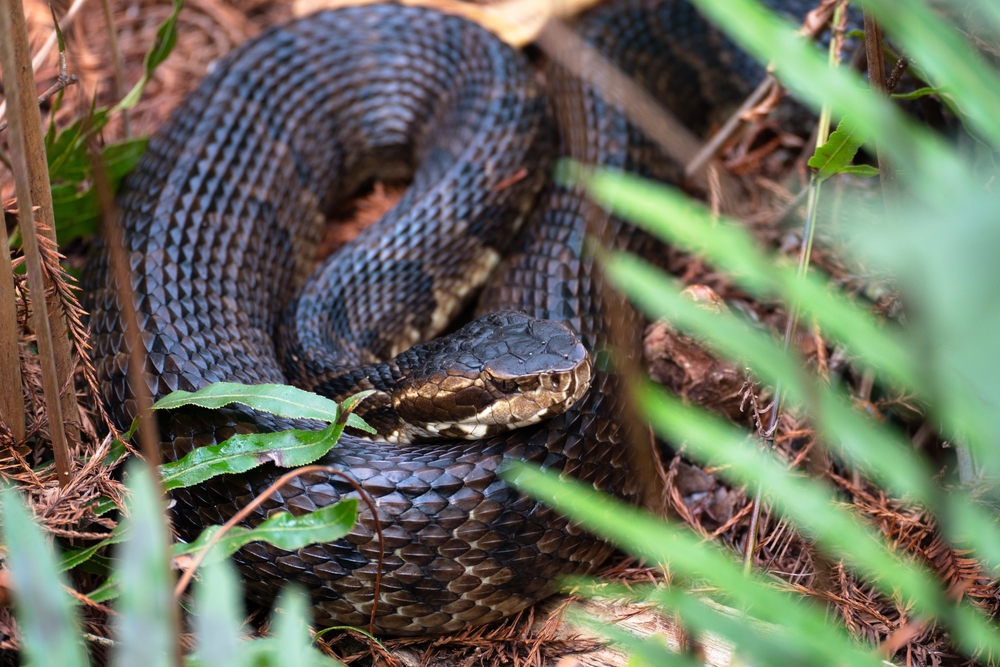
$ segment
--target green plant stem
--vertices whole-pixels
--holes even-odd
[[[125,91],[123,71],[123,63],[114,22],[114,15],[110,0],[102,0],[102,5],[112,58],[114,75],[113,80],[113,94],[116,100],[121,100]],[[125,137],[131,136],[130,113],[128,109],[123,109],[121,115]]]
[[[815,222],[822,182],[815,173],[811,174],[808,188],[807,211],[800,248],[797,275],[801,280],[807,274],[815,232]],[[752,570],[762,499],[763,487],[759,484],[754,495],[750,520],[750,525],[743,553],[744,570],[748,572]],[[769,450],[774,447],[774,436],[780,416],[782,393],[781,384],[777,382],[768,415],[767,423],[761,438],[761,446]],[[831,107],[825,104],[821,109],[816,136],[816,148],[823,146],[828,141],[831,116]],[[787,354],[797,321],[798,313],[798,305],[792,304],[788,314],[782,349]],[[831,68],[840,64],[836,38],[831,38],[829,48],[829,60]],[[845,3],[840,3],[835,11],[832,26],[839,26],[842,21]]]

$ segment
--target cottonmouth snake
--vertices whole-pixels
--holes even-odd
[[[603,491],[637,502],[642,491],[626,445],[630,438],[620,383],[607,361],[610,338],[628,354],[637,348],[633,312],[604,286],[583,243],[588,230],[624,249],[648,251],[648,238],[596,209],[577,193],[548,183],[549,165],[558,150],[584,160],[671,180],[678,171],[611,106],[554,66],[545,73],[548,99],[526,59],[475,25],[422,8],[370,5],[325,12],[270,30],[235,51],[191,94],[154,138],[118,198],[152,391],[157,398],[175,389],[197,389],[212,381],[283,382],[289,377],[330,390],[346,364],[371,364],[439,331],[475,297],[474,283],[490,278],[477,310],[519,311],[564,322],[578,334],[594,360],[592,387],[574,407],[548,421],[487,438],[398,444],[368,441],[350,434],[320,462],[346,470],[376,501],[385,546],[375,630],[396,635],[443,633],[505,617],[552,593],[557,575],[588,573],[608,556],[611,548],[500,481],[496,471],[505,459],[528,461],[578,478]],[[594,10],[581,22],[581,34],[693,126],[702,130],[718,103],[741,98],[760,75],[760,68],[738,54],[685,3],[675,0],[627,0]],[[372,609],[378,552],[374,519],[362,503],[358,523],[345,539],[289,552],[254,542],[236,555],[251,599],[267,604],[284,581],[298,581],[311,590],[316,623],[366,626]],[[134,415],[116,286],[100,243],[84,277],[96,360],[106,403],[122,426]],[[410,176],[413,184],[396,207],[304,284],[326,217],[373,177]],[[175,527],[186,537],[229,518],[281,472],[267,465],[243,476],[225,476],[175,494]],[[216,412],[186,408],[160,417],[164,454],[171,459],[239,432],[288,426],[274,417],[232,407]],[[257,524],[275,509],[306,513],[355,493],[344,481],[313,473],[288,483],[249,520]],[[331,344],[348,360],[331,360]]]

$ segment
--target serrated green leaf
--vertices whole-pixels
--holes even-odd
[[[377,433],[377,430],[369,425],[364,419],[352,412],[348,414],[346,422],[347,426],[354,428],[373,434]]]
[[[354,410],[361,401],[375,393],[374,389],[359,392],[344,399],[341,404],[341,408],[346,411],[351,412]]]
[[[248,471],[265,463],[273,463],[280,467],[291,468],[311,463],[324,455],[337,444],[344,427],[335,423],[320,431],[289,430],[284,432],[235,435],[218,445],[197,448],[178,461],[161,465],[160,470],[165,490],[189,487],[222,474],[236,474]]]
[[[217,542],[203,562],[207,563],[216,562],[230,556],[243,546],[254,541],[263,541],[289,551],[294,551],[310,544],[332,542],[346,535],[355,524],[357,512],[357,499],[349,498],[307,514],[295,517],[285,511],[274,515],[253,529],[238,526],[231,529]],[[221,526],[210,526],[204,530],[194,542],[174,544],[173,557],[195,554],[203,549]]]
[[[88,663],[77,616],[69,596],[63,588],[67,583],[58,569],[57,561],[40,528],[35,525],[16,491],[8,488],[2,491],[3,543],[7,550],[6,564],[14,594],[14,612],[20,627],[23,659],[26,665],[37,667],[56,665],[71,667],[85,667]]]
[[[825,144],[817,148],[814,154],[808,161],[808,165],[818,171],[818,178],[822,181],[835,174],[843,172],[846,166],[850,165],[861,146],[867,141],[867,136],[849,116],[844,116]]]
[[[252,385],[224,382],[215,383],[195,392],[177,390],[158,400],[153,406],[154,410],[173,409],[187,405],[194,405],[207,408],[220,408],[236,403],[258,410],[293,419],[314,419],[330,422],[336,422],[340,413],[338,404],[330,399],[287,385],[270,384]]]
[[[93,503],[93,504],[91,509],[95,516],[102,516],[108,512],[117,509],[118,505],[111,499],[106,497],[102,497]]]
[[[74,568],[89,560],[102,548],[111,545],[120,543],[127,538],[126,533],[127,522],[122,522],[117,525],[111,535],[107,538],[90,547],[68,551],[64,553],[60,561],[59,567],[60,571],[66,571]]]

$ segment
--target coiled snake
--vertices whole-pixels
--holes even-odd
[[[342,468],[376,500],[385,549],[375,630],[396,635],[443,633],[503,618],[552,593],[557,575],[588,573],[612,550],[540,504],[514,492],[495,473],[505,458],[528,461],[572,475],[602,490],[636,502],[642,490],[631,466],[621,388],[606,359],[613,325],[626,332],[617,343],[636,350],[632,312],[604,287],[583,245],[588,226],[620,247],[643,251],[649,241],[630,227],[603,215],[576,193],[548,183],[550,163],[558,149],[585,161],[670,179],[678,173],[614,108],[554,66],[546,74],[549,103],[525,58],[476,25],[423,8],[371,4],[321,13],[268,31],[235,51],[191,94],[154,138],[118,198],[154,395],[224,380],[252,383],[293,381],[338,395],[349,385],[381,386],[406,374],[397,363],[358,373],[344,369],[388,360],[414,343],[440,334],[488,280],[477,311],[517,311],[562,322],[578,334],[594,361],[590,389],[573,407],[540,424],[502,432],[479,429],[480,440],[453,440],[456,430],[431,419],[439,439],[409,443],[366,440],[349,433],[321,463]],[[705,125],[711,109],[746,92],[761,70],[734,50],[685,3],[675,0],[627,0],[592,11],[580,26],[583,35],[694,126]],[[358,523],[345,539],[289,552],[261,543],[246,545],[237,556],[250,598],[267,604],[285,581],[299,581],[311,591],[317,624],[366,626],[372,609],[378,552],[374,518],[362,504]],[[85,275],[96,360],[106,402],[120,424],[134,416],[116,286],[103,252],[96,253]],[[413,184],[394,209],[305,281],[326,217],[371,178],[410,176]],[[225,522],[281,472],[267,465],[243,476],[225,476],[176,493],[175,526],[188,538],[208,524]],[[288,426],[275,417],[234,408],[218,411],[182,409],[161,417],[164,455],[172,459],[236,433]],[[349,484],[314,473],[288,483],[249,520],[257,524],[276,508],[302,514],[354,494]],[[557,358],[573,341],[553,328],[542,333]],[[525,318],[508,314],[485,325],[523,330]],[[383,403],[365,415],[379,422]]]

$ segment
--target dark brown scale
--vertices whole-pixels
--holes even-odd
[[[425,9],[371,5],[322,13],[267,32],[234,52],[177,110],[124,184],[119,200],[154,395],[196,389],[214,381],[285,382],[287,367],[296,375],[342,367],[345,359],[330,359],[330,345],[346,351],[347,363],[377,361],[395,346],[400,330],[433,333],[429,315],[439,304],[425,291],[465,274],[469,249],[488,247],[509,256],[480,302],[480,310],[511,309],[562,321],[579,334],[595,359],[596,376],[588,394],[573,408],[547,422],[486,440],[390,445],[348,436],[320,462],[347,471],[376,500],[385,548],[375,630],[398,635],[445,633],[503,618],[553,593],[555,577],[591,572],[612,550],[542,505],[512,491],[495,473],[506,459],[526,461],[568,473],[606,491],[635,502],[641,494],[638,472],[630,468],[621,384],[606,362],[609,341],[634,353],[634,313],[604,287],[582,247],[590,230],[622,247],[644,250],[649,241],[567,190],[549,187],[520,237],[509,230],[529,209],[547,171],[551,134],[535,79],[520,56],[478,27]],[[760,74],[679,0],[626,0],[584,19],[583,35],[627,69],[641,65],[641,80],[670,105],[700,99],[683,117],[702,120],[717,101],[735,99]],[[374,518],[362,503],[358,523],[345,539],[287,552],[262,543],[249,544],[236,555],[250,599],[269,604],[286,581],[304,584],[313,596],[317,624],[367,626],[373,603],[378,548]],[[662,177],[677,173],[612,107],[553,68],[546,76],[566,155]],[[398,206],[315,279],[296,300],[325,219],[371,177],[412,174],[413,184]],[[85,273],[94,347],[106,403],[120,425],[128,424],[136,409],[126,382],[127,355],[117,304],[117,288],[101,251]],[[224,476],[176,493],[175,526],[191,539],[206,525],[223,523],[283,472],[268,466],[240,476]],[[236,433],[289,427],[288,421],[235,408],[218,411],[186,409],[160,416],[164,455],[171,460]],[[256,525],[274,511],[307,512],[356,495],[343,480],[311,472],[286,485],[249,518]],[[278,355],[274,339],[283,313],[294,300],[301,329],[284,320],[285,341]],[[529,177],[499,189],[524,167]],[[440,230],[461,232],[440,241]],[[626,331],[611,340],[612,324]]]

